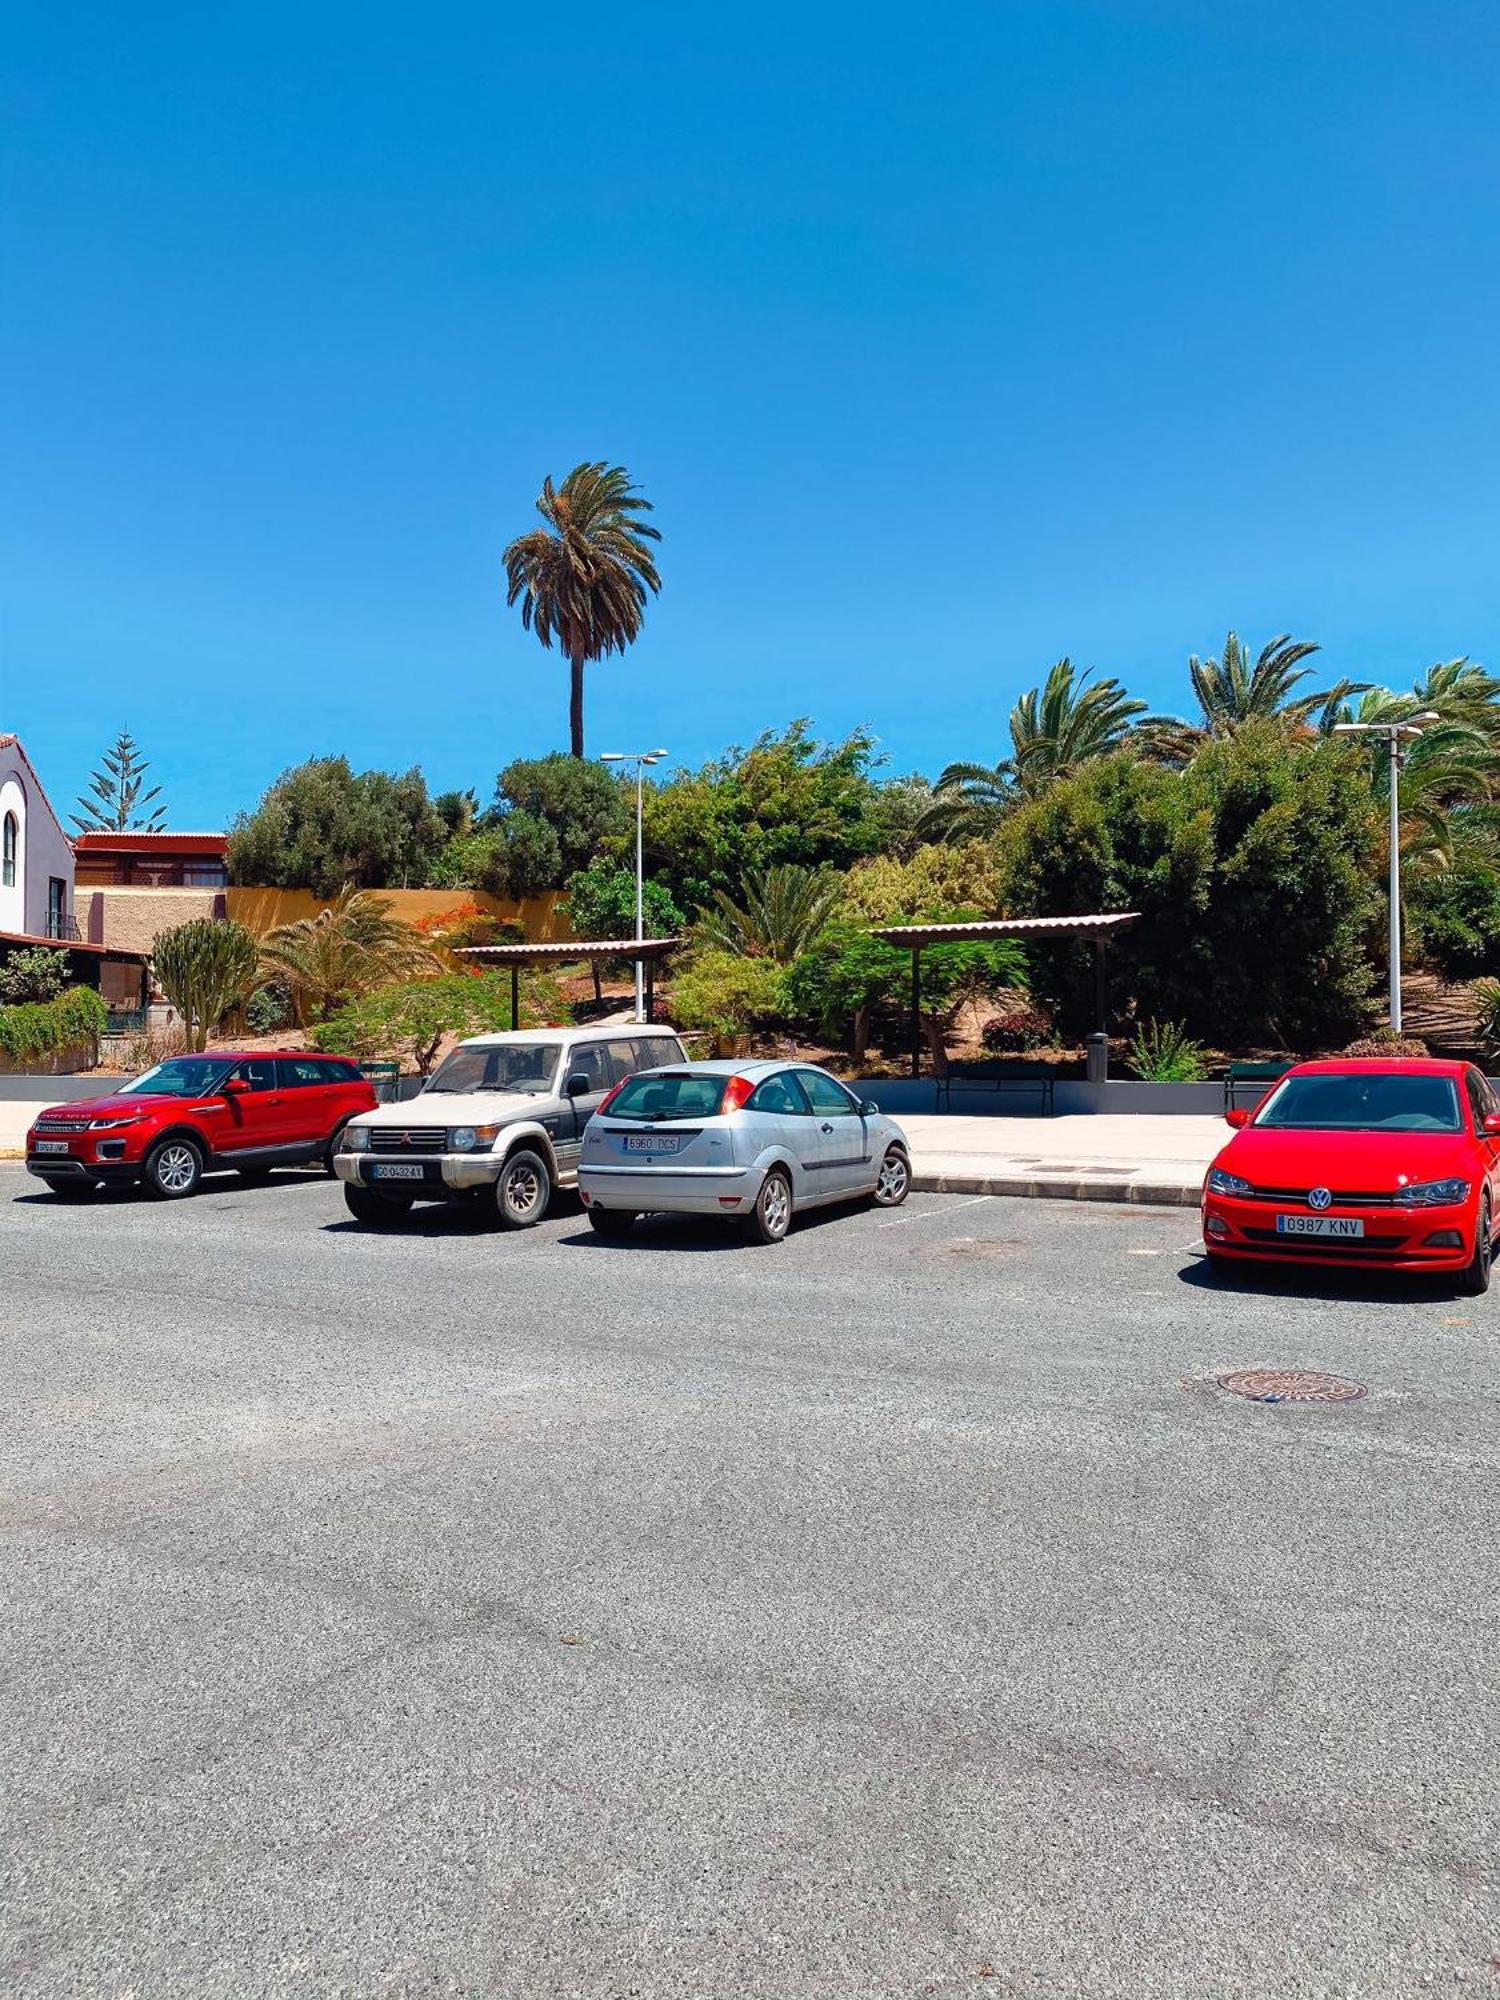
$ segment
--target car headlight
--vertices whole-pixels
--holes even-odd
[[[352,1152],[360,1152],[370,1149],[370,1129],[356,1124],[352,1124],[345,1129],[342,1142],[343,1149]]]
[[[449,1150],[463,1152],[481,1149],[492,1144],[499,1128],[494,1125],[452,1127],[448,1135]]]
[[[1208,1192],[1231,1197],[1248,1197],[1254,1194],[1253,1185],[1244,1179],[1216,1167],[1209,1170],[1206,1181],[1206,1188]]]
[[[1421,1206],[1454,1206],[1466,1202],[1471,1192],[1471,1184],[1466,1180],[1454,1178],[1409,1186],[1397,1192],[1397,1204]]]
[[[88,1129],[92,1132],[115,1130],[132,1125],[140,1121],[137,1115],[132,1116],[91,1120]]]

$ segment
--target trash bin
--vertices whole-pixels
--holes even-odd
[[[1108,1038],[1103,1032],[1088,1035],[1086,1042],[1086,1078],[1089,1084],[1101,1084],[1107,1081],[1109,1052]]]

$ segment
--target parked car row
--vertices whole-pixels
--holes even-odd
[[[108,1182],[135,1181],[163,1200],[191,1195],[207,1173],[225,1169],[256,1176],[282,1165],[321,1161],[341,1179],[349,1212],[368,1227],[394,1227],[421,1201],[482,1205],[506,1228],[526,1228],[542,1220],[557,1189],[577,1187],[591,1226],[603,1236],[624,1233],[643,1212],[685,1213],[739,1219],[760,1242],[779,1242],[799,1211],[864,1196],[885,1207],[903,1202],[912,1183],[909,1147],[900,1127],[824,1070],[798,1061],[692,1063],[671,1031],[639,1025],[501,1033],[460,1043],[412,1100],[377,1105],[372,1087],[350,1060],[295,1052],[253,1055],[233,1052],[173,1058],[107,1097],[53,1108],[39,1115],[27,1139],[27,1169],[63,1194],[85,1194]]]

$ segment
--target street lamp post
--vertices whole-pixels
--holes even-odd
[[[1441,719],[1435,711],[1423,711],[1401,721],[1340,723],[1334,725],[1335,733],[1367,734],[1386,738],[1390,768],[1389,825],[1389,1004],[1391,1033],[1398,1035],[1402,1032],[1399,782],[1407,752],[1401,739],[1420,737],[1424,726]]]
[[[644,937],[643,869],[643,768],[661,761],[669,754],[665,749],[659,748],[645,753],[603,753],[600,761],[608,763],[634,764],[635,768],[636,792],[636,894],[635,939],[639,944]],[[635,1021],[644,1022],[644,994],[643,961],[638,957],[635,962]]]

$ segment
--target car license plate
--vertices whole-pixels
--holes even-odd
[[[69,1142],[65,1140],[58,1140],[40,1139],[35,1142],[34,1150],[39,1154],[67,1154],[69,1150]]]
[[[1335,1217],[1292,1214],[1279,1214],[1276,1219],[1277,1234],[1288,1236],[1334,1238],[1362,1238],[1365,1234],[1362,1218]]]
[[[628,1135],[624,1142],[624,1150],[628,1153],[655,1154],[676,1154],[682,1143],[680,1135],[652,1135]]]
[[[371,1168],[372,1178],[383,1180],[399,1180],[420,1181],[424,1178],[425,1170],[422,1165],[414,1163],[374,1163]]]

